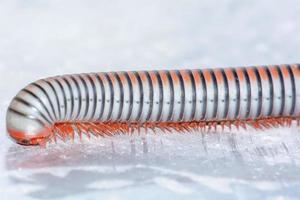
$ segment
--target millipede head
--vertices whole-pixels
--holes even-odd
[[[51,135],[52,131],[51,132],[51,127],[42,126],[33,119],[28,118],[24,118],[21,116],[16,114],[12,111],[8,109],[6,118],[7,122],[7,130],[11,138],[12,138],[18,143],[24,145],[40,145],[46,141]],[[30,124],[30,126],[27,125]]]

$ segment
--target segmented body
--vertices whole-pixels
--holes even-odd
[[[226,68],[214,69],[172,70],[127,72],[94,73],[58,76],[39,80],[30,84],[20,91],[12,101],[7,112],[7,129],[10,134],[17,142],[25,144],[35,144],[53,137],[57,133],[64,136],[72,134],[77,131],[92,132],[100,135],[111,134],[118,132],[125,132],[131,127],[158,127],[168,130],[172,129],[181,130],[186,130],[192,127],[204,127],[208,125],[241,122],[257,123],[257,127],[263,126],[267,127],[278,124],[283,121],[278,119],[288,119],[289,123],[300,116],[300,65],[288,65]]]

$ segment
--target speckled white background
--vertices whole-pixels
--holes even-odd
[[[25,85],[39,78],[58,74],[118,70],[130,70],[215,67],[264,64],[299,63],[300,35],[300,5],[298,1],[288,0],[282,1],[266,0],[262,1],[212,0],[121,1],[87,0],[52,1],[24,0],[0,0],[0,142],[0,189],[1,199],[164,199],[268,199],[273,200],[300,199],[300,140],[299,127],[285,128],[256,132],[252,130],[244,131],[229,131],[204,134],[199,133],[181,134],[162,134],[130,137],[126,136],[63,144],[51,145],[44,149],[37,147],[24,147],[16,145],[7,137],[5,127],[5,112],[11,98]]]

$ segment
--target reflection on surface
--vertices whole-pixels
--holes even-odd
[[[37,186],[37,188],[27,193],[28,197],[49,199],[79,194],[84,195],[96,192],[102,195],[117,191],[119,195],[130,198],[134,189],[147,187],[154,191],[161,190],[190,197],[215,198],[231,199],[242,191],[249,198],[255,194],[262,197],[284,193],[287,197],[295,197],[300,195],[296,188],[300,186],[300,156],[299,135],[298,130],[286,128],[264,132],[245,131],[178,134],[156,134],[125,136],[121,135],[110,138],[102,138],[72,143],[50,144],[45,150],[38,147],[26,147],[15,145],[11,146],[6,156],[6,167],[10,175],[10,179],[16,187],[23,185]]]

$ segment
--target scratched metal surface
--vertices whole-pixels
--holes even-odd
[[[46,148],[17,146],[7,137],[5,129],[5,111],[13,95],[26,84],[39,78],[60,74],[99,71],[124,70],[164,69],[209,66],[234,66],[260,64],[293,63],[299,62],[300,32],[300,7],[298,1],[240,1],[226,0],[221,2],[216,0],[188,1],[93,1],[43,1],[1,0],[0,5],[0,137],[0,189],[1,199],[139,199],[169,198],[178,199],[300,199],[300,129],[296,127],[271,129],[267,131],[241,130],[219,130],[208,133],[194,132],[182,134],[143,133],[126,136],[122,135],[113,137],[55,144],[51,144]]]

